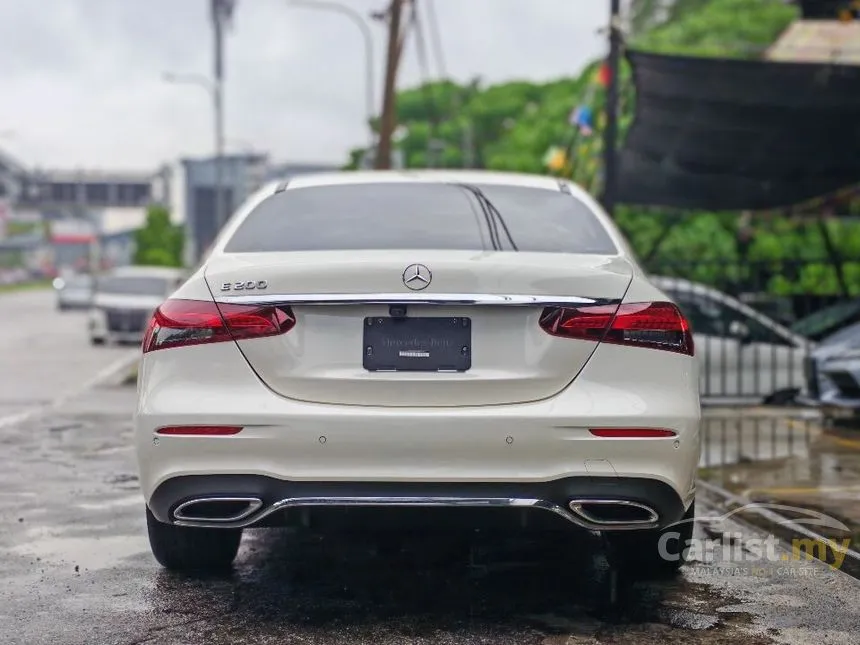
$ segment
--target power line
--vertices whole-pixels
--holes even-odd
[[[455,84],[453,88],[453,94],[451,103],[442,107],[447,113],[453,112],[456,118],[461,124],[461,149],[463,164],[466,168],[474,168],[476,161],[476,145],[474,127],[472,122],[467,116],[464,121],[462,112],[463,102],[463,97],[460,92],[461,88]],[[435,8],[435,0],[422,0],[426,11],[426,20],[430,37],[431,47],[438,71],[438,78],[444,81],[450,81],[441,34],[440,24]]]
[[[438,18],[436,14],[434,0],[423,0],[427,16],[428,28],[430,35],[431,46],[439,71],[440,78],[447,79],[448,77],[447,69]]]
[[[437,144],[437,137],[440,120],[439,104],[431,80],[431,72],[424,30],[418,6],[418,0],[412,0],[412,9],[410,25],[415,30],[415,38],[419,67],[422,78],[422,91],[429,115],[429,133],[427,145],[427,166],[436,167],[436,155],[438,151]]]
[[[429,67],[429,61],[428,54],[423,27],[418,8],[418,0],[412,0],[412,11],[410,23],[410,27],[415,30],[415,38],[419,67],[422,77],[423,83],[429,82],[431,74]]]

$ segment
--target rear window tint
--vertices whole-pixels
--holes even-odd
[[[334,250],[386,250],[390,249],[481,250],[492,249],[489,228],[478,201],[470,191],[452,184],[422,182],[351,184],[288,189],[264,200],[246,218],[225,246],[225,251],[233,253]],[[616,254],[617,250],[608,233],[588,206],[567,193],[537,188],[476,184],[499,211],[518,250],[529,252]],[[502,250],[513,250],[501,225],[497,223]]]

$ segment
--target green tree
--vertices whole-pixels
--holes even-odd
[[[435,166],[462,167],[464,134],[469,126],[477,166],[500,171],[548,173],[543,159],[550,148],[569,150],[568,166],[557,174],[568,176],[596,196],[602,189],[602,112],[605,102],[605,90],[593,82],[601,60],[590,62],[577,76],[544,83],[513,81],[485,87],[478,78],[464,85],[442,80],[400,92],[398,96],[398,121],[408,132],[400,143],[408,168],[429,166],[428,145],[432,137],[443,144],[434,156]],[[773,293],[836,293],[839,283],[816,225],[779,214],[756,214],[752,220],[752,235],[747,244],[739,244],[739,213],[693,212],[678,213],[624,204],[616,210],[616,220],[650,270],[724,287],[730,284],[749,283],[765,286]],[[632,0],[627,37],[632,48],[670,54],[751,58],[759,57],[799,15],[798,8],[779,0]],[[841,256],[850,260],[860,257],[860,222],[828,221],[827,226]],[[622,140],[634,117],[635,93],[630,68],[622,65],[620,131]],[[567,121],[572,109],[587,103],[596,116],[594,132],[588,136],[578,134]],[[853,292],[860,293],[860,262],[845,265],[844,276]],[[347,167],[356,168],[363,150],[353,150]],[[860,216],[860,199],[852,208]]]
[[[657,25],[632,39],[631,45],[636,48],[671,54],[736,57],[746,58],[759,56],[799,15],[797,7],[778,0],[696,0],[695,7],[692,2],[676,2],[673,16],[665,22]]]
[[[183,253],[184,235],[182,227],[171,224],[169,211],[162,206],[154,205],[148,208],[145,225],[135,233],[135,241],[136,245],[133,263],[139,265],[180,267],[183,263],[182,258]]]

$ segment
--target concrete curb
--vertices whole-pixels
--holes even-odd
[[[71,400],[98,386],[114,381],[120,375],[126,373],[130,365],[138,363],[138,355],[136,351],[119,359],[106,367],[76,388],[56,398],[47,404],[29,409],[9,416],[0,418],[0,429],[37,418],[60,408]]]

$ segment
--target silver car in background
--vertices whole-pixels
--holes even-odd
[[[806,368],[807,386],[806,397],[803,402],[820,407],[825,419],[829,421],[838,419],[855,418],[860,414],[860,323],[853,323],[824,338],[807,359]]]
[[[119,268],[99,276],[94,289],[93,302],[89,317],[89,336],[91,344],[98,345],[109,343],[139,343],[142,339],[148,321],[156,307],[175,290],[184,278],[184,272],[177,268],[136,266]]]
[[[703,400],[716,399],[723,401],[785,403],[792,401],[803,391],[807,381],[804,371],[805,361],[815,343],[721,291],[705,285],[674,277],[651,277],[652,283],[669,295],[679,307],[691,324],[695,346],[695,353],[700,363],[700,390]]]
[[[87,274],[73,274],[63,277],[59,277],[54,280],[53,285],[56,292],[56,306],[59,311],[76,310],[88,309],[91,305],[93,294],[93,279],[91,275]]]

